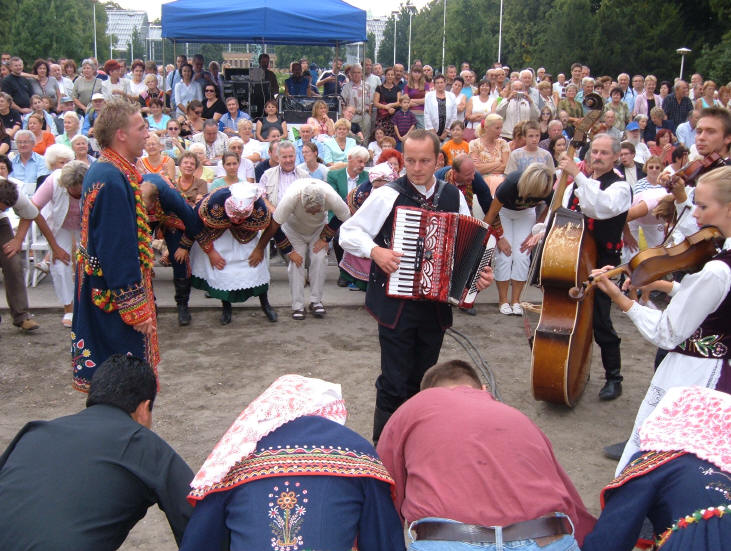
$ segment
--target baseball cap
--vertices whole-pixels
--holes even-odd
[[[92,101],[97,100],[104,100],[105,98],[104,94],[100,93],[94,93],[91,98]]]
[[[626,125],[626,127],[625,130],[630,131],[632,131],[639,130],[639,126],[637,122],[633,121]]]

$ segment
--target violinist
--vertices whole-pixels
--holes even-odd
[[[574,184],[567,188],[562,204],[571,210],[582,212],[587,220],[586,225],[595,241],[598,254],[597,265],[618,264],[622,248],[622,233],[631,203],[631,188],[614,169],[620,150],[620,142],[607,134],[598,134],[593,140],[587,157],[591,162],[592,177],[585,176],[573,160],[564,153],[559,162],[559,167],[574,178]],[[600,400],[612,400],[622,395],[621,374],[620,339],[613,327],[610,315],[611,301],[605,293],[596,291],[594,301],[593,328],[595,340],[600,347],[606,381],[599,394]]]
[[[669,352],[656,371],[638,412],[631,437],[625,447],[617,468],[617,474],[622,470],[631,456],[639,450],[638,429],[667,390],[676,386],[701,386],[731,393],[731,321],[731,206],[731,166],[725,166],[711,171],[700,177],[695,191],[693,216],[698,226],[715,226],[725,239],[721,252],[705,264],[701,271],[688,275],[679,283],[660,280],[643,287],[646,291],[657,290],[670,294],[671,300],[664,312],[640,305],[623,294],[618,287],[601,274],[612,267],[608,266],[593,272],[598,286],[632,321],[647,340]]]
[[[731,114],[728,110],[718,107],[711,107],[702,110],[696,128],[696,148],[700,156],[705,158],[714,153],[718,154],[721,158],[721,164],[730,165],[729,150],[731,143]],[[693,194],[692,181],[686,181],[681,177],[672,177],[668,174],[661,174],[658,179],[659,183],[667,188],[674,196],[678,220],[677,229],[686,237],[696,232],[697,227],[691,214],[693,209]],[[713,169],[717,165],[711,165],[700,171],[699,175]]]

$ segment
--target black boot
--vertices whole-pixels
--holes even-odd
[[[622,393],[622,387],[621,383],[623,379],[620,373],[621,367],[621,362],[619,346],[614,347],[605,347],[601,349],[602,362],[605,370],[606,382],[599,393],[599,399],[607,401],[617,399]]]
[[[177,306],[178,318],[178,322],[179,326],[186,326],[190,324],[191,318],[188,306],[189,296],[190,296],[191,282],[189,278],[174,279],[175,295],[175,301]]]
[[[274,310],[269,303],[268,299],[268,295],[266,293],[259,296],[261,308],[270,322],[276,322],[278,318],[277,314]]]
[[[380,437],[382,431],[392,414],[391,412],[387,412],[383,410],[376,406],[374,410],[373,444],[375,448]]]
[[[227,301],[222,301],[222,312],[220,320],[221,325],[226,325],[231,323],[232,317],[232,304]]]

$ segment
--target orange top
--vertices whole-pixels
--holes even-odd
[[[465,139],[459,144],[457,144],[451,139],[443,144],[442,149],[445,153],[447,157],[445,164],[451,165],[453,160],[457,156],[461,153],[469,154],[469,144]]]
[[[44,155],[47,148],[51,145],[55,144],[55,138],[52,133],[47,131],[43,131],[41,138],[36,144],[32,150],[40,155]]]

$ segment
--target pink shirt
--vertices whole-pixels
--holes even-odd
[[[398,408],[387,424],[379,441],[377,451],[395,481],[395,506],[402,518],[410,522],[426,517],[442,517],[466,523],[488,526],[504,526],[560,512],[568,515],[574,524],[576,539],[580,545],[597,520],[586,510],[573,484],[554,456],[549,440],[534,423],[518,410],[496,401],[488,392],[465,387],[433,388],[422,391]]]
[[[63,223],[61,227],[65,229],[78,231],[81,226],[80,199],[73,198],[69,194],[69,205],[67,213]],[[53,175],[49,175],[40,187],[36,191],[32,198],[32,202],[41,210],[48,203],[52,200],[54,187],[54,179]]]

